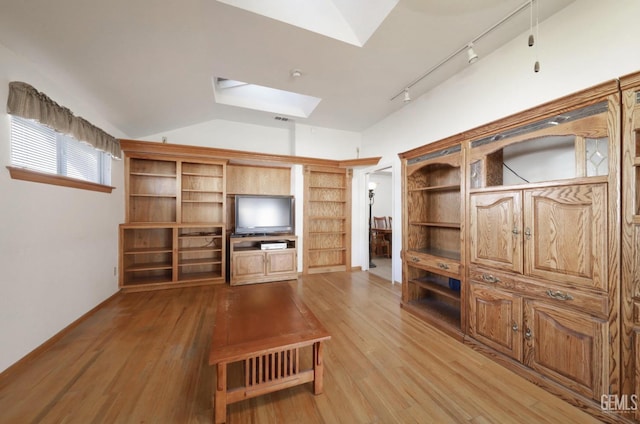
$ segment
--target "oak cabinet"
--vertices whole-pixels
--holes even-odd
[[[237,285],[247,283],[265,282],[267,278],[270,282],[275,275],[275,280],[283,280],[295,278],[291,274],[296,272],[295,265],[296,254],[291,250],[282,252],[277,251],[271,252],[256,251],[248,252],[238,252],[233,255],[232,264],[233,262],[231,285]]]
[[[628,368],[627,372],[633,373],[633,386],[632,391],[623,393],[629,396],[635,395],[636,407],[634,414],[636,420],[640,421],[640,346],[640,328],[636,328],[633,333],[632,346],[633,361]]]
[[[242,252],[235,252],[230,256],[232,257],[231,262],[231,271],[232,277],[230,283],[232,285],[239,284],[242,280],[247,281],[251,281],[256,278],[264,277],[265,273],[265,253],[259,250],[252,250],[254,251]]]
[[[605,184],[586,184],[582,185],[565,185],[516,191],[473,193],[470,197],[470,261],[476,264],[514,272],[553,281],[557,280],[582,286],[595,288],[605,291],[607,287],[607,191]]]
[[[607,321],[536,300],[526,299],[524,303],[523,333],[525,346],[524,353],[524,364],[541,374],[564,385],[574,391],[594,400],[600,400],[602,395],[608,393],[609,359],[607,346],[609,338]]]
[[[476,264],[519,273],[523,273],[523,249],[521,236],[522,232],[522,191],[507,191],[494,193],[476,193],[470,196],[469,202],[470,214],[469,233],[470,255],[470,262]]]
[[[514,293],[497,289],[473,282],[470,284],[469,319],[469,334],[477,340],[494,349],[518,361],[522,361],[523,347],[522,332],[523,322],[522,307],[522,298]]]
[[[617,311],[619,279],[619,164],[619,101],[615,84],[609,84],[587,102],[580,96],[575,96],[576,106],[567,98],[520,115],[521,121],[513,117],[470,132],[464,146],[466,150],[468,223],[467,227],[468,330],[469,342],[504,358],[504,363],[542,385],[561,393],[577,405],[585,405],[596,414],[600,413],[599,403],[602,394],[620,394],[620,354],[619,319]]]
[[[297,251],[296,244],[298,239],[294,236],[265,236],[263,237],[234,237],[230,239],[230,285],[252,284],[293,279],[297,278]],[[275,249],[265,248],[265,244],[272,246],[276,245]]]
[[[640,72],[621,78],[620,82],[622,90],[622,139],[622,178],[624,183],[622,187],[622,264],[621,280],[622,355],[623,370],[622,381],[623,393],[628,396],[635,395],[640,397]],[[635,410],[635,418],[640,422],[640,411]]]
[[[537,299],[528,298],[520,293],[500,289],[472,281],[470,285],[470,297],[469,334],[481,343],[522,363],[536,372],[559,383],[575,392],[592,399],[599,400],[601,395],[608,392],[608,351],[605,347],[609,339],[607,320]]]

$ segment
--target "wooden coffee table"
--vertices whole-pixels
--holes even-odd
[[[288,283],[267,283],[258,285],[227,287],[220,288],[217,294],[217,312],[208,364],[216,366],[216,382],[213,402],[215,423],[226,422],[226,408],[228,404],[308,382],[313,382],[314,394],[320,394],[323,389],[323,341],[329,340],[330,336],[319,321],[307,308]],[[228,364],[242,362],[244,384],[240,387],[228,388]],[[301,369],[300,349],[312,346],[312,368]]]

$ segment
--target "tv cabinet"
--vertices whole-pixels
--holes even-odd
[[[229,242],[230,262],[230,286],[297,279],[297,237],[289,235],[277,236],[259,236],[231,237]],[[282,242],[283,248],[263,249],[263,244],[277,244]]]

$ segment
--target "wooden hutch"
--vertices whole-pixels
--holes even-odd
[[[402,306],[538,385],[607,422],[637,421],[640,389],[640,277],[640,193],[640,74],[634,74],[563,98],[428,145],[400,154],[403,171],[403,276]],[[618,402],[618,410],[602,407],[603,395],[610,404]]]

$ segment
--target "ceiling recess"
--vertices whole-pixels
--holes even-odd
[[[218,0],[219,2],[245,10],[298,27],[329,37],[360,47],[364,45],[398,3],[398,0],[315,0],[311,1],[287,0],[258,1],[252,0]]]

